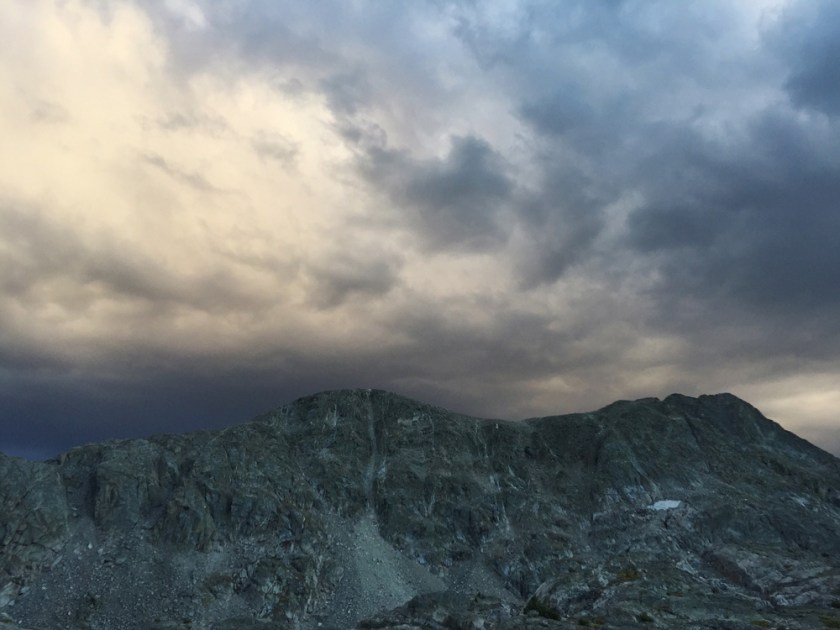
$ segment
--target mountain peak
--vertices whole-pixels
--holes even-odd
[[[360,389],[323,392],[297,400],[251,422],[223,430],[85,446],[43,464],[0,456],[0,611],[35,627],[133,628],[197,626],[211,628],[254,627],[474,627],[532,628],[535,614],[544,628],[607,617],[617,627],[633,627],[652,618],[659,627],[717,627],[760,620],[792,628],[812,628],[831,616],[840,584],[840,461],[788,433],[732,394],[620,401],[593,412],[515,422],[473,418],[384,391]]]

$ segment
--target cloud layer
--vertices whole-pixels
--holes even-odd
[[[476,3],[433,0],[402,6],[373,2],[275,2],[14,0],[0,8],[0,32],[8,52],[0,61],[0,357],[0,451],[43,457],[86,440],[215,426],[243,420],[304,393],[334,387],[384,387],[477,415],[515,417],[587,409],[621,398],[730,390],[825,447],[839,453],[835,388],[840,376],[840,248],[840,96],[837,66],[840,14],[834,1],[765,0],[693,3],[614,1]]]

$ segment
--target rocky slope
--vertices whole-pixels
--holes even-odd
[[[744,402],[728,394],[617,402],[596,412],[510,422],[465,417],[381,391],[334,391],[304,398],[249,423],[220,431],[87,445],[40,464],[0,455],[0,627],[59,628],[575,628],[803,628],[840,627],[840,461],[779,427]]]

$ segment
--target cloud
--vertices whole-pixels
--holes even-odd
[[[774,28],[768,30],[767,37],[773,47],[777,48],[788,70],[784,85],[793,103],[798,107],[809,108],[833,116],[840,112],[840,72],[835,61],[840,53],[840,26],[840,9],[835,2],[821,0],[816,2],[794,2],[786,9]]]
[[[359,109],[371,101],[371,87],[363,73],[357,71],[353,73],[337,74],[328,77],[321,81],[320,87],[327,97],[329,108],[340,115],[351,116],[357,113]]]
[[[336,255],[313,266],[309,271],[313,286],[309,293],[310,299],[317,308],[334,308],[341,305],[347,300],[354,297],[367,300],[383,297],[397,285],[398,279],[396,272],[399,265],[397,260],[372,259],[362,256],[357,252],[344,252],[338,251]]]
[[[838,191],[832,165],[839,157],[834,149],[838,130],[828,126],[802,124],[792,112],[770,109],[745,124],[747,134],[735,148],[689,136],[680,147],[666,147],[647,168],[658,175],[656,182],[647,187],[646,202],[633,210],[628,222],[630,243],[655,260],[662,277],[662,290],[705,301],[714,308],[729,305],[762,314],[761,320],[771,321],[779,317],[810,324],[817,323],[825,309],[837,307],[839,295],[833,278],[840,264],[829,235],[839,227],[834,202]]]
[[[452,137],[450,149],[445,157],[419,160],[404,152],[377,146],[369,149],[360,164],[363,176],[379,191],[385,194],[390,202],[394,213],[403,215],[410,228],[414,230],[425,249],[479,249],[498,245],[503,239],[503,226],[499,220],[499,212],[512,195],[512,183],[506,174],[504,160],[482,138],[470,137]]]
[[[0,35],[17,54],[0,65],[0,357],[0,410],[6,423],[0,449],[58,449],[82,440],[230,423],[312,390],[347,386],[384,387],[476,414],[512,417],[594,408],[618,398],[734,390],[828,445],[834,438],[819,393],[836,377],[838,288],[838,125],[831,67],[833,6],[830,2],[669,3],[520,1],[501,3],[423,2],[400,7],[375,2],[286,5],[260,0],[237,3],[182,1],[162,3],[18,0],[0,10]],[[789,405],[783,406],[768,383],[784,383]]]
[[[146,163],[161,170],[162,172],[176,180],[183,182],[203,192],[212,192],[217,193],[222,191],[211,184],[204,176],[199,173],[185,171],[169,163],[159,155],[146,155],[143,158]]]
[[[287,138],[280,134],[260,133],[252,142],[253,148],[261,157],[277,161],[281,166],[290,167],[294,166],[299,150],[298,146]]]
[[[174,16],[180,19],[186,28],[192,30],[205,28],[208,24],[204,13],[198,4],[189,0],[165,0],[165,7]]]

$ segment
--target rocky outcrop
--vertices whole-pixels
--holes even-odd
[[[546,628],[550,627],[797,628],[840,627],[840,461],[779,427],[746,403],[730,395],[620,401],[596,412],[514,422],[469,418],[378,390],[330,392],[304,398],[244,425],[226,430],[88,445],[41,464],[0,456],[0,616],[0,624],[18,623],[33,628]]]

